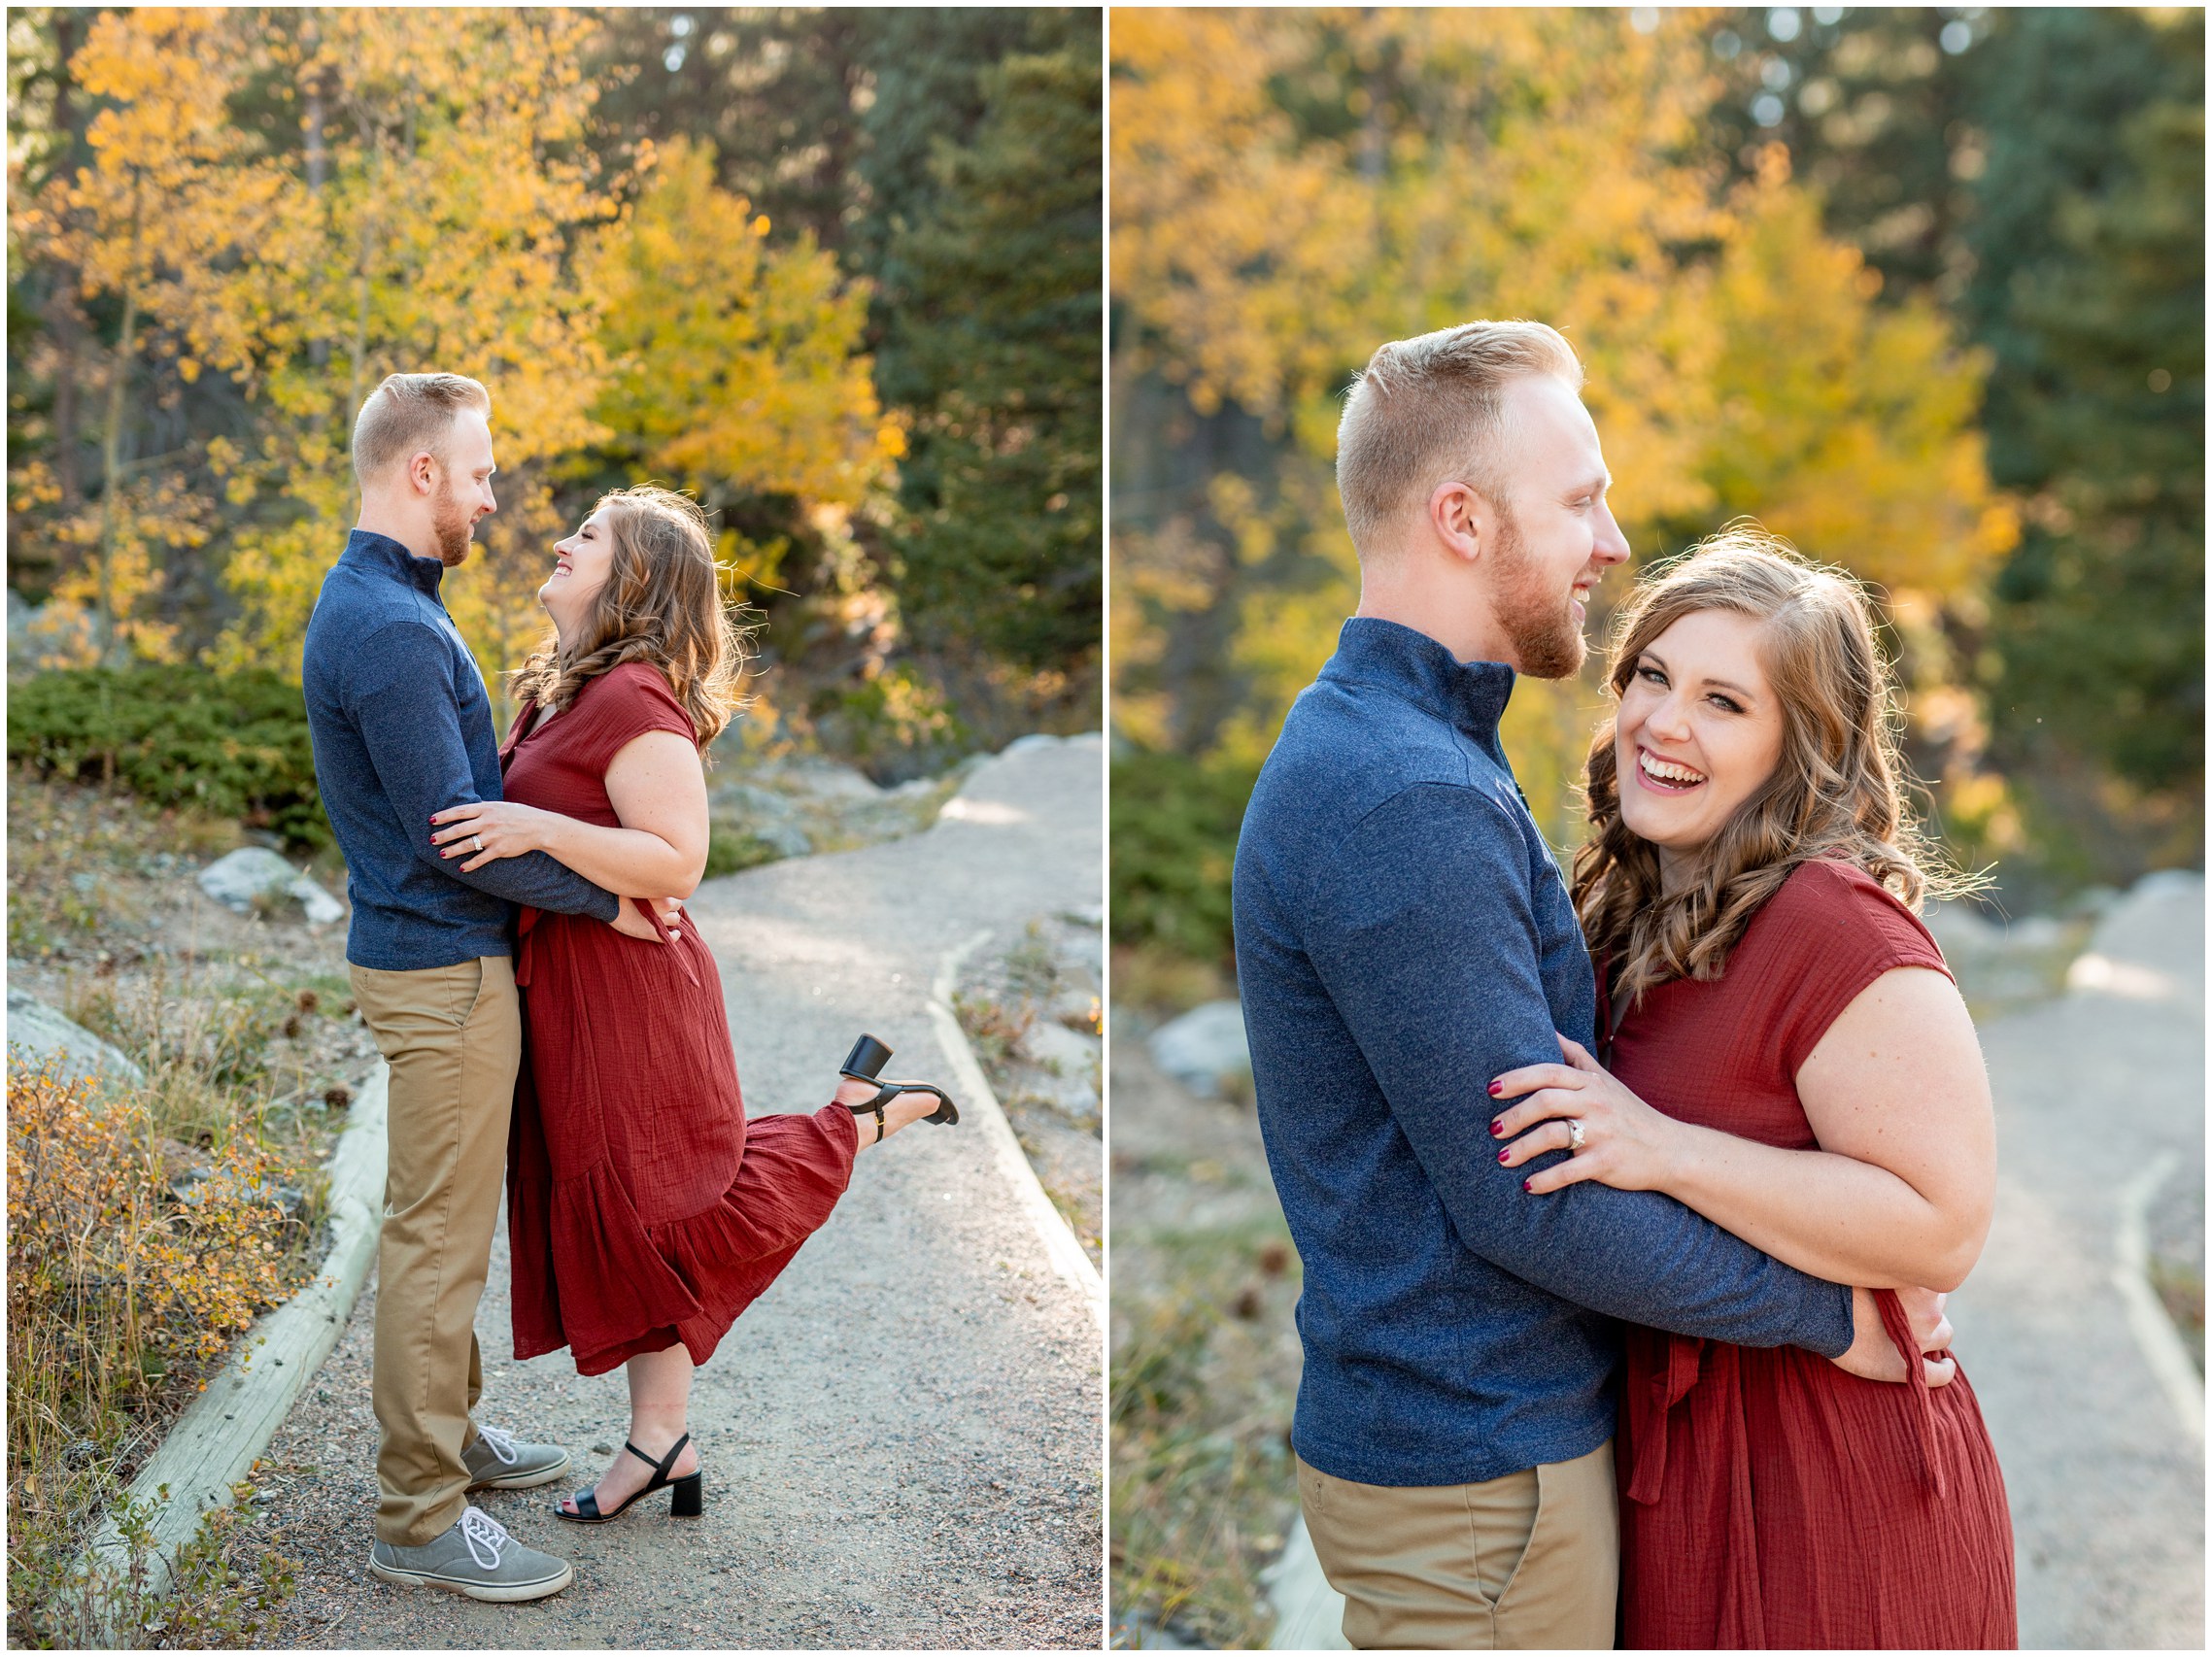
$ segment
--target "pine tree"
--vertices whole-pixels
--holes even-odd
[[[970,143],[938,147],[933,191],[917,220],[891,222],[880,277],[888,322],[879,370],[887,397],[914,412],[909,454],[902,468],[901,602],[918,631],[939,649],[973,649],[1081,687],[1097,658],[1101,597],[1100,439],[1101,94],[1096,36],[1075,25],[1058,51],[1010,54],[978,77],[984,109]]]

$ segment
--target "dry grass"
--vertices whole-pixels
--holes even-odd
[[[1116,1645],[1161,1633],[1182,1643],[1231,1649],[1264,1646],[1273,1618],[1258,1577],[1280,1554],[1297,1504],[1288,1436],[1302,1363],[1293,1316],[1301,1276],[1251,1111],[1236,1104],[1195,1098],[1153,1065],[1140,1039],[1115,1043],[1113,1065],[1113,1298],[1110,1406],[1110,1591]]]
[[[1112,1364],[1110,1425],[1113,1606],[1117,1624],[1136,1619],[1191,1642],[1225,1650],[1263,1645],[1273,1617],[1258,1589],[1258,1575],[1280,1553],[1297,1500],[1288,1428],[1297,1363],[1279,1339],[1297,1292],[1295,1257],[1275,1224],[1237,1234],[1154,1234],[1145,1249],[1145,1300],[1121,1326]]]
[[[1149,1017],[1162,1022],[1209,1001],[1232,998],[1237,994],[1234,978],[1222,964],[1193,960],[1155,945],[1118,945],[1110,953],[1111,998],[1116,1008],[1140,1008]]]
[[[8,1072],[8,1312],[9,1639],[14,1645],[226,1645],[250,1640],[287,1590],[289,1563],[236,1514],[210,1518],[175,1563],[175,1590],[157,1606],[144,1593],[144,1559],[97,1595],[82,1572],[85,1546],[106,1517],[143,1538],[150,1515],[122,1501],[128,1481],[243,1329],[306,1279],[319,1250],[324,1181],[320,1166],[348,1099],[328,1073],[356,1040],[331,939],[312,939],[298,924],[250,923],[213,910],[189,884],[194,867],[239,843],[238,826],[150,808],[116,792],[42,783],[15,774],[10,786],[10,946],[29,986],[142,1066],[144,1086],[71,1083],[13,1053]]]
[[[76,1558],[138,1460],[255,1315],[286,1299],[309,1268],[310,1215],[278,1195],[301,1171],[239,1124],[182,1178],[168,1138],[157,1130],[153,1090],[117,1090],[61,1080],[51,1065],[11,1070],[8,1089],[8,1450],[11,1506],[9,1630],[14,1644],[70,1643],[89,1606],[75,1577]]]
[[[1032,920],[1010,946],[975,960],[951,1003],[1014,1133],[1049,1198],[1095,1264],[1104,1262],[1103,1133],[1098,1048],[1085,1057],[1067,1052],[1067,1031],[1097,1040],[1102,1031],[1102,1006],[1093,970],[1073,933],[1096,925],[1081,917],[1063,915]]]

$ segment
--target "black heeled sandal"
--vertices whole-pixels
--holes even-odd
[[[941,1100],[937,1109],[921,1120],[935,1124],[953,1125],[960,1121],[956,1104],[946,1093],[934,1085],[916,1081],[881,1082],[880,1072],[893,1051],[872,1035],[863,1033],[838,1070],[843,1077],[878,1084],[878,1091],[870,1100],[846,1106],[855,1116],[873,1114],[877,1124],[877,1141],[882,1140],[888,1131],[883,1108],[902,1092],[926,1092]]]
[[[664,1487],[672,1491],[670,1517],[693,1518],[702,1517],[703,1500],[702,1470],[672,1480],[667,1475],[689,1440],[689,1433],[681,1435],[664,1458],[657,1462],[626,1439],[624,1449],[655,1469],[652,1480],[610,1512],[599,1512],[595,1490],[580,1491],[572,1497],[578,1511],[571,1512],[557,1504],[555,1510],[558,1516],[570,1522],[600,1525],[618,1517],[641,1498]]]

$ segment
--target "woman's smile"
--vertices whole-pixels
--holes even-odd
[[[1638,745],[1636,750],[1638,761],[1637,769],[1639,780],[1648,790],[1664,795],[1679,795],[1687,793],[1704,784],[1707,779],[1704,773],[1685,763],[1662,759],[1644,746]]]

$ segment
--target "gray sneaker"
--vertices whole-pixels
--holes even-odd
[[[369,1571],[374,1577],[402,1586],[437,1588],[465,1595],[475,1600],[498,1603],[529,1601],[552,1595],[568,1585],[574,1572],[567,1562],[524,1546],[489,1516],[471,1505],[455,1526],[422,1546],[396,1546],[380,1539],[373,1545]]]
[[[461,1454],[471,1480],[467,1492],[490,1488],[507,1490],[533,1488],[560,1478],[569,1470],[570,1458],[560,1446],[521,1442],[498,1428],[479,1425],[476,1437]]]

